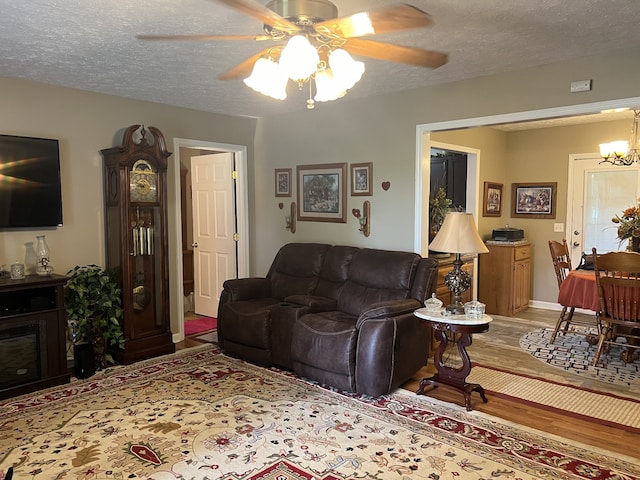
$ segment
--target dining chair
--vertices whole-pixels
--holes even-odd
[[[572,269],[570,253],[566,239],[561,242],[551,240],[548,242],[559,289],[569,273]],[[571,325],[579,325],[592,328],[597,326],[595,317],[579,317],[573,318],[576,307],[570,306],[563,306],[551,337],[549,343],[553,344],[560,330],[566,335],[569,330]],[[579,333],[584,334],[584,332]]]
[[[626,364],[633,361],[635,349],[640,347],[640,253],[630,252],[613,252],[597,255],[596,248],[593,248],[595,274],[601,308],[597,316],[599,333],[597,349],[592,365],[596,366],[602,354],[608,352],[612,343],[624,347],[620,357]]]

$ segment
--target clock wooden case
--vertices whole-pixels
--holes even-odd
[[[106,268],[115,275],[122,288],[122,297],[124,313],[123,328],[125,339],[125,348],[114,352],[115,360],[125,364],[176,351],[170,330],[169,301],[167,222],[167,199],[166,180],[168,159],[171,153],[167,151],[163,134],[156,128],[151,126],[133,125],[125,129],[122,145],[101,150],[104,166],[106,254]]]

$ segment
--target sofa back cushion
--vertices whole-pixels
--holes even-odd
[[[417,254],[408,252],[362,249],[355,254],[351,262],[347,279],[338,300],[338,309],[355,316],[359,316],[364,309],[378,302],[411,298],[412,288],[421,257]]]
[[[344,246],[333,246],[327,251],[319,278],[317,287],[314,295],[338,300],[341,291],[347,278],[352,259],[356,252],[360,250],[358,247]]]
[[[311,243],[289,243],[280,249],[273,262],[267,275],[271,282],[271,294],[274,299],[282,300],[289,295],[309,295],[313,293],[317,286],[325,255],[331,245]]]

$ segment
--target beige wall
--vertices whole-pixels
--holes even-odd
[[[5,134],[57,138],[60,142],[64,227],[39,231],[29,230],[0,233],[0,264],[24,259],[24,242],[35,241],[36,234],[45,234],[51,253],[51,263],[57,273],[65,273],[75,265],[104,264],[104,240],[105,236],[103,215],[102,158],[98,150],[120,144],[123,130],[131,124],[142,124],[159,128],[165,136],[168,150],[172,151],[174,137],[247,145],[250,161],[253,155],[253,141],[255,133],[255,120],[208,113],[40,84],[13,79],[0,78],[0,101],[3,113],[0,117],[0,131]],[[170,177],[169,193],[172,209],[178,206]],[[176,229],[170,215],[169,228]]]
[[[52,252],[52,265],[61,274],[76,264],[104,263],[104,232],[102,214],[102,171],[99,150],[119,143],[122,129],[134,123],[157,126],[163,132],[170,150],[175,137],[248,146],[248,155],[252,274],[264,275],[278,247],[289,241],[322,241],[374,247],[413,250],[415,215],[416,126],[421,124],[640,96],[640,50],[628,50],[566,63],[414,90],[363,100],[344,99],[301,112],[255,120],[219,115],[5,78],[0,78],[0,129],[3,133],[58,138],[61,146],[65,226],[51,231],[0,232],[0,264],[24,258],[23,242],[34,240],[36,234],[45,233]],[[347,224],[300,222],[296,235],[284,230],[284,211],[277,207],[282,200],[286,207],[296,198],[284,199],[274,197],[274,168],[330,162],[373,162],[373,197],[347,197]],[[534,175],[520,155],[512,161],[522,165],[522,170],[514,170],[514,179],[506,167],[509,159],[495,165],[491,156],[502,157],[503,146],[498,134],[485,142],[480,170],[482,178],[507,184]],[[351,209],[360,207],[367,198],[372,204],[371,237],[365,238],[361,235]],[[571,80],[593,78],[593,92],[569,94]],[[481,224],[485,233],[504,221],[488,219]],[[535,142],[530,153],[537,158],[543,146]],[[381,181],[390,181],[391,189],[383,191]],[[559,206],[565,202],[560,193]],[[179,203],[173,197],[174,209]]]
[[[265,118],[260,121],[256,138],[256,198],[255,211],[256,231],[260,233],[260,242],[254,245],[255,273],[261,274],[265,272],[279,246],[289,241],[323,241],[381,248],[414,249],[415,217],[416,126],[447,121],[600,102],[640,96],[640,48],[530,69],[361,100],[350,100],[348,96],[330,104],[317,105],[315,110]],[[373,162],[374,192],[370,199],[372,206],[371,237],[365,238],[359,233],[350,209],[360,207],[365,197],[347,197],[348,224],[332,224],[299,222],[295,236],[283,230],[284,214],[276,207],[280,200],[273,195],[273,169],[299,165],[335,162]],[[527,164],[522,158],[508,158],[506,145],[498,137],[486,141],[488,151],[481,155],[480,186],[484,180],[497,181],[508,187],[513,181],[530,181],[543,175],[546,181],[566,182],[566,154],[560,165],[549,170],[535,169],[536,162]],[[540,286],[547,280],[546,272],[535,264],[534,295],[542,295],[545,300],[552,301],[549,291],[542,292]],[[593,79],[593,91],[571,95],[570,83],[577,79]],[[481,229],[484,234],[508,221],[493,218],[481,221]],[[537,157],[549,146],[532,144],[530,154]],[[576,146],[582,152],[595,150],[598,142],[594,138],[588,149],[584,143]],[[381,181],[391,181],[391,188],[385,192],[380,187]],[[494,165],[493,150],[501,160]],[[566,198],[560,195],[558,204],[566,204]],[[536,259],[542,250],[538,244]],[[628,135],[628,126],[622,137]],[[258,184],[260,178],[268,179]]]

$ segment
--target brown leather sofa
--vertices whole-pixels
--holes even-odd
[[[291,370],[299,375],[336,388],[376,397],[389,392],[407,380],[428,361],[431,331],[412,314],[435,289],[438,265],[436,260],[423,258],[414,253],[310,243],[290,243],[280,248],[265,278],[228,279],[224,284],[218,315],[218,338],[222,350],[225,354],[266,366],[276,366]]]

